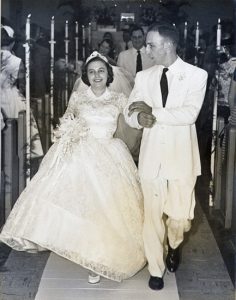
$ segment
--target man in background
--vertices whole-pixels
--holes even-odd
[[[153,66],[153,60],[151,60],[149,56],[146,54],[146,50],[144,45],[145,43],[145,35],[143,30],[142,27],[137,26],[133,26],[131,30],[131,39],[132,45],[133,47],[127,50],[120,52],[117,63],[118,66],[123,68],[126,70],[135,78],[137,72],[144,70],[152,66]]]

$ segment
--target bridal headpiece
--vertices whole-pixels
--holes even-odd
[[[10,38],[14,38],[14,31],[10,26],[2,25],[1,24],[1,28],[5,29],[5,30]]]
[[[108,61],[106,57],[102,55],[97,51],[93,51],[91,55],[87,58],[86,63],[87,65],[88,63],[91,59],[92,59],[97,57],[104,61],[104,62],[108,63]]]

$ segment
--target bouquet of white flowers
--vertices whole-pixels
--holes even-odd
[[[54,137],[56,138],[55,143],[58,143],[57,148],[57,150],[55,154],[55,158],[52,163],[53,165],[55,162],[59,163],[67,154],[71,155],[73,151],[74,146],[78,145],[79,142],[87,137],[89,129],[86,125],[86,123],[84,119],[78,117],[74,117],[74,115],[72,114],[67,114],[60,119],[60,123],[54,131]]]

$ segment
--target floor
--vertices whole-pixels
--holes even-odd
[[[1,267],[0,265],[0,300],[30,300],[34,299],[41,300],[53,299],[62,300],[72,300],[76,299],[85,300],[89,299],[98,300],[147,300],[151,299],[172,300],[178,299],[183,300],[235,300],[235,290],[225,264],[206,216],[198,202],[195,213],[196,216],[190,233],[186,235],[185,241],[182,247],[182,257],[180,266],[175,275],[166,273],[165,278],[165,288],[160,292],[151,291],[147,286],[149,276],[146,268],[131,279],[120,284],[103,279],[100,284],[92,287],[87,284],[87,272],[81,268],[61,258],[46,252],[35,254],[30,254],[22,252],[12,251],[8,253],[8,248],[4,250],[5,254],[5,263],[3,254]]]
[[[87,282],[88,274],[86,270],[79,266],[54,254],[51,254],[48,261],[42,277],[37,295],[35,300],[64,300],[71,299],[95,300],[93,299],[102,300],[121,300],[119,299],[128,300],[132,299],[139,300],[147,299],[145,300],[179,300],[178,292],[176,282],[175,275],[170,273],[165,273],[165,289],[158,292],[156,292],[148,288],[147,283],[148,276],[148,271],[146,267],[133,277],[121,283],[116,282],[103,278],[101,279],[100,283],[92,285]]]

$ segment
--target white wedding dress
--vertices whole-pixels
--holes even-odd
[[[0,235],[0,240],[16,250],[34,252],[48,249],[105,277],[118,281],[132,276],[144,266],[145,261],[142,237],[143,215],[143,199],[138,180],[137,169],[125,144],[120,139],[112,138],[117,126],[117,120],[128,100],[125,96],[108,90],[100,97],[96,97],[90,89],[81,94],[73,93],[57,134],[61,136],[52,146],[44,158],[39,170],[17,201]]]
[[[138,161],[140,145],[142,136],[142,131],[135,128],[131,128],[125,121],[124,116],[121,114],[118,120],[118,124],[116,132],[114,137],[120,138],[128,147],[133,157],[136,162]],[[126,70],[117,66],[111,66],[114,74],[113,81],[109,86],[108,90],[115,92],[125,94],[128,98],[130,94],[134,85],[133,76],[129,74]],[[83,93],[89,88],[82,80],[80,76],[76,81],[74,85],[73,90],[79,93]]]

